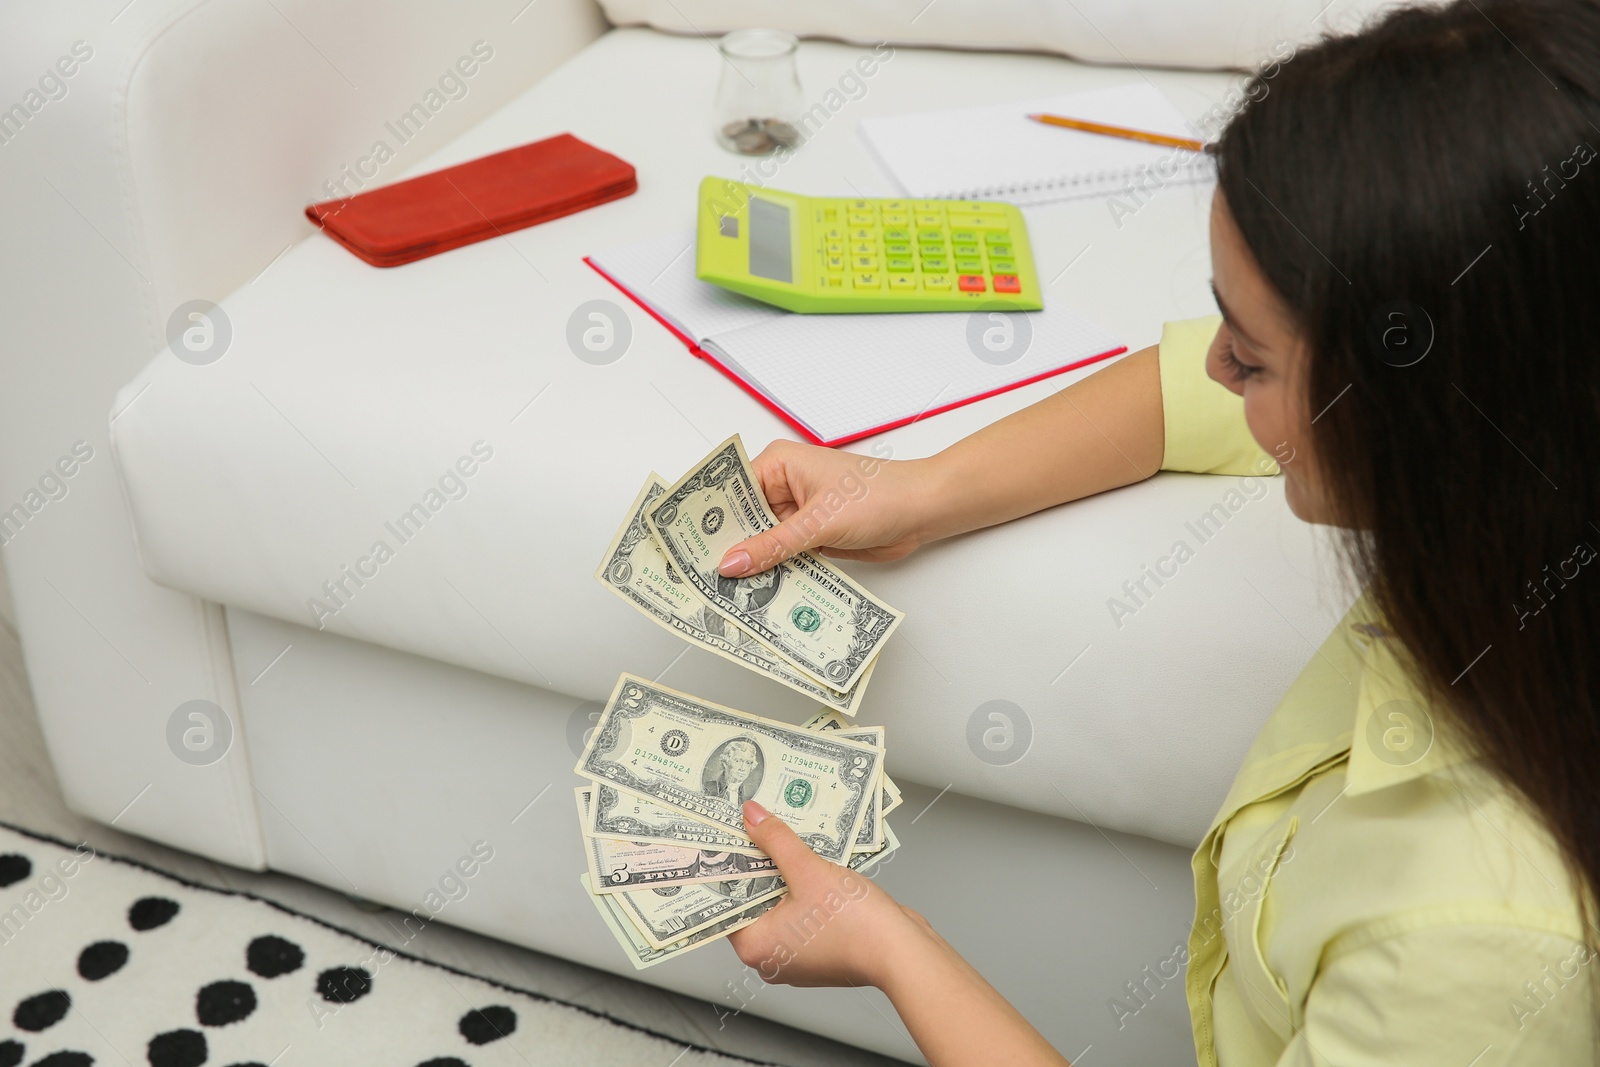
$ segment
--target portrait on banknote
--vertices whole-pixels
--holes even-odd
[[[739,808],[757,792],[762,778],[763,762],[761,751],[752,738],[736,737],[721,743],[709,756],[703,770],[703,792]]]

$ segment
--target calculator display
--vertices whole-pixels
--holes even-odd
[[[793,261],[790,238],[790,212],[786,207],[765,199],[752,197],[749,204],[748,240],[749,252],[749,273],[754,276],[787,283],[793,283]]]

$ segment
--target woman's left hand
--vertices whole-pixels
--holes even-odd
[[[773,859],[789,888],[788,894],[762,918],[728,936],[739,958],[766,981],[801,986],[882,986],[891,971],[900,946],[929,937],[931,930],[923,916],[901,905],[864,875],[818,856],[785,823],[751,800],[743,808],[747,831],[753,842]]]

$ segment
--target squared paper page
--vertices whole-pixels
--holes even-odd
[[[1012,319],[1025,319],[1032,335],[1021,357],[1003,366],[977,358],[983,329],[999,324],[980,313],[934,313],[795,315],[748,325],[712,338],[713,346],[738,374],[825,441],[835,440],[1011,385],[1115,349],[1120,342],[1067,307],[1049,304],[1042,312],[1012,313]]]
[[[684,230],[614,248],[589,257],[595,264],[696,343],[721,332],[768,319],[787,317],[787,312],[696,278],[695,231]]]
[[[872,152],[909,197],[993,198],[1028,203],[1115,190],[1144,168],[1160,167],[1166,182],[1203,180],[1212,176],[1209,158],[1173,148],[1042,124],[1027,118],[1028,113],[1043,112],[1198,140],[1194,130],[1163,93],[1144,81],[1094,90],[981,107],[862,119],[858,128]]]

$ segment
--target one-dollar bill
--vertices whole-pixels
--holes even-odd
[[[835,862],[845,862],[881,785],[882,749],[832,733],[813,731],[713,704],[624,672],[609,699],[574,770],[578,775],[633,793],[736,833],[744,835],[743,802],[753,799],[789,825],[814,851]]]
[[[844,693],[809,678],[767,644],[715,610],[676,572],[647,525],[645,513],[667,490],[667,483],[653,471],[634,501],[622,525],[610,543],[595,575],[598,582],[668,631],[823,703],[828,707],[853,716],[870,679],[872,663]]]
[[[815,682],[842,692],[855,684],[905,616],[866,591],[853,580],[806,551],[757,574],[735,579],[722,576],[717,567],[729,547],[776,526],[779,522],[768,506],[737,434],[718,447],[661,496],[646,513],[649,525],[673,567],[711,608],[771,647]]]

